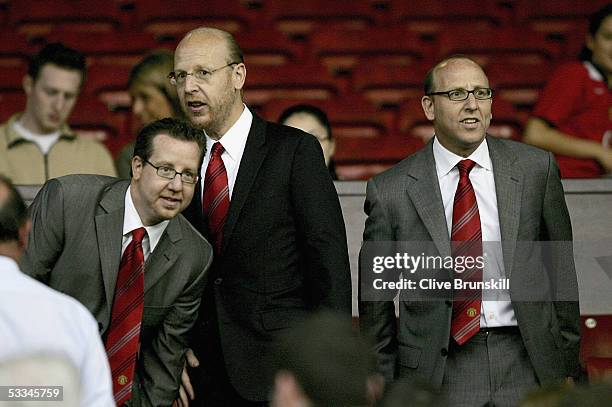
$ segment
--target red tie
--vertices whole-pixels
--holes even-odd
[[[114,398],[117,406],[121,406],[131,398],[133,378],[139,347],[141,325],[144,303],[144,256],[142,246],[142,240],[147,232],[144,228],[139,228],[132,231],[132,240],[127,247],[122,257],[116,284],[109,331],[106,343],[106,349],[112,373]]]
[[[224,147],[218,142],[213,144],[211,151],[211,157],[205,175],[205,181],[203,200],[203,210],[208,219],[208,229],[216,254],[220,253],[223,236],[223,229],[227,216],[230,203],[229,198],[228,180],[226,169],[221,157]]]
[[[482,255],[482,236],[479,212],[475,192],[468,176],[476,163],[470,160],[462,160],[457,165],[460,177],[454,199],[452,229],[451,235],[452,253],[455,258],[468,256],[474,258]],[[455,290],[452,312],[451,335],[459,345],[462,345],[478,332],[480,328],[482,293],[480,289],[468,289]],[[482,268],[476,267],[470,269],[465,269],[462,273],[454,272],[454,278],[472,282],[482,281]]]

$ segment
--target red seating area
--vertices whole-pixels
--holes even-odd
[[[115,152],[132,137],[128,96],[125,86],[130,68],[147,52],[156,48],[174,48],[186,31],[201,25],[215,26],[232,32],[243,49],[248,70],[245,94],[247,103],[270,120],[275,120],[282,109],[292,103],[309,102],[324,108],[329,114],[337,141],[338,175],[344,179],[364,179],[396,162],[417,148],[432,135],[432,127],[423,115],[420,105],[423,76],[435,62],[453,53],[462,53],[472,56],[485,66],[496,92],[491,134],[520,140],[523,125],[549,73],[558,63],[574,58],[583,43],[587,15],[607,2],[602,0],[505,0],[452,2],[443,0],[306,0],[299,2],[280,0],[33,0],[29,1],[1,0],[0,7],[2,40],[0,47],[0,120],[22,109],[21,80],[27,69],[27,57],[49,41],[61,41],[84,52],[90,65],[89,77],[71,120],[75,127],[103,140]]]

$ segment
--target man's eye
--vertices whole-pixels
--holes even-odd
[[[186,72],[179,72],[176,74],[177,78],[183,79],[186,78],[187,74]]]
[[[173,169],[169,167],[159,167],[159,171],[166,175],[168,175],[174,173],[174,169]]]
[[[449,92],[449,96],[452,98],[456,98],[461,97],[463,96],[464,92],[463,90],[453,90]]]
[[[206,70],[197,70],[195,73],[197,77],[202,78],[200,79],[206,78],[209,74],[210,76],[210,72]]]

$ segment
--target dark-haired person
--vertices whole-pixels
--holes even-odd
[[[10,375],[0,380],[3,385],[8,385],[10,380],[20,386],[43,384],[48,386],[59,384],[64,385],[64,402],[72,401],[68,390],[78,383],[80,395],[73,405],[99,407],[113,406],[111,378],[106,354],[98,333],[97,324],[87,309],[76,300],[49,288],[22,273],[18,263],[27,245],[27,238],[31,225],[25,203],[12,183],[4,176],[0,175],[0,344],[0,374]],[[61,372],[46,360],[53,357],[64,358],[67,365],[75,370],[75,383],[65,382],[57,383],[57,378],[48,374]],[[32,374],[20,361],[37,368],[36,372],[46,380],[35,384],[37,374]]]
[[[285,125],[297,128],[315,136],[321,145],[326,165],[333,180],[338,180],[335,168],[335,163],[333,159],[335,151],[335,140],[332,135],[332,130],[327,116],[324,111],[315,106],[306,104],[298,104],[290,107],[283,111],[280,116],[278,122]]]
[[[43,187],[32,204],[32,227],[28,248],[22,260],[22,267],[25,272],[50,286],[77,299],[89,309],[96,319],[109,356],[116,402],[119,406],[129,400],[132,406],[169,406],[177,396],[186,343],[186,335],[195,322],[207,270],[212,260],[212,248],[180,213],[190,202],[193,196],[204,151],[202,132],[179,120],[169,118],[147,124],[138,134],[132,162],[132,179],[127,180],[95,175],[72,175],[50,180]]]
[[[561,65],[552,75],[542,93],[526,126],[524,140],[528,143],[553,152],[559,165],[562,178],[595,178],[612,173],[612,93],[610,89],[612,85],[612,4],[609,4],[592,15],[586,37],[586,44],[581,53],[579,61],[571,62]]]
[[[7,175],[16,185],[43,184],[47,179],[75,173],[97,174],[115,176],[115,169],[111,155],[103,145],[97,142],[78,137],[67,125],[67,120],[71,113],[86,77],[85,57],[78,51],[68,48],[59,43],[53,43],[47,45],[31,59],[27,75],[23,78],[23,87],[27,97],[25,111],[16,114],[0,127],[0,174]]]
[[[146,125],[153,121],[168,117],[179,118],[183,117],[175,87],[169,82],[167,76],[173,69],[174,56],[172,51],[162,49],[151,52],[132,68],[128,80],[128,88],[132,101],[132,113],[136,118],[140,126]],[[116,159],[117,175],[122,178],[129,178],[134,147],[133,141],[122,148]]]

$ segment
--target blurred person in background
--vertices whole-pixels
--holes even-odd
[[[278,122],[282,124],[297,128],[315,136],[321,145],[323,152],[326,166],[329,168],[330,175],[334,181],[338,179],[333,158],[335,151],[335,141],[332,135],[332,130],[327,116],[324,111],[315,106],[306,104],[298,104],[290,107],[283,111],[279,118]]]
[[[23,86],[27,99],[25,111],[14,115],[0,127],[0,173],[10,178],[14,183],[23,185],[42,184],[48,179],[70,174],[83,173],[115,176],[115,170],[111,155],[103,145],[95,141],[79,137],[68,127],[67,121],[73,109],[86,77],[86,67],[85,58],[82,54],[59,43],[53,43],[47,45],[31,59],[27,74],[23,80]]]
[[[153,121],[168,117],[179,118],[183,117],[175,87],[169,83],[167,76],[173,69],[173,51],[161,49],[152,52],[147,55],[137,64],[132,68],[128,81],[128,86],[132,101],[132,113],[138,120],[138,126],[145,126]],[[116,160],[117,173],[119,177],[129,179],[135,141],[131,141],[121,149]]]
[[[543,91],[533,111],[533,116],[527,123],[523,142],[554,152],[563,178],[595,178],[612,173],[612,95],[610,91],[610,85],[612,77],[612,4],[609,4],[592,15],[586,37],[586,43],[580,55],[580,60],[561,65],[552,76]]]

